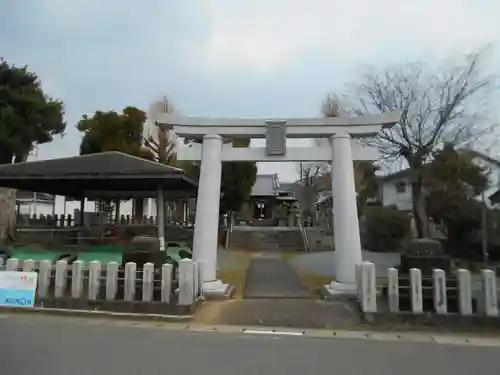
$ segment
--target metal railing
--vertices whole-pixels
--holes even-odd
[[[303,240],[304,250],[305,252],[309,252],[310,250],[308,236],[307,231],[303,223],[303,219],[301,218],[299,218],[298,223],[299,221],[299,226],[301,234],[302,240]]]

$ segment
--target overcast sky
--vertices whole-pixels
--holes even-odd
[[[39,158],[51,158],[78,154],[80,136],[74,126],[83,113],[112,109],[119,110],[128,105],[137,106],[146,110],[152,100],[162,95],[168,95],[183,114],[195,116],[242,117],[296,117],[317,116],[323,98],[327,92],[341,92],[347,83],[353,80],[361,64],[384,64],[418,58],[434,58],[475,49],[487,43],[500,42],[500,2],[493,0],[254,0],[99,0],[0,0],[0,54],[10,62],[27,65],[39,75],[47,92],[53,96],[62,99],[66,105],[68,127],[65,137],[40,148]],[[297,172],[296,166],[267,164],[259,169],[263,173],[279,172],[283,180],[293,179]]]

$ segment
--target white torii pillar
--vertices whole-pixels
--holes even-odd
[[[332,152],[332,189],[333,207],[335,258],[335,280],[330,285],[326,287],[330,294],[352,294],[356,292],[355,265],[361,264],[362,260],[362,254],[355,185],[353,161],[351,146],[351,136],[347,133],[337,133],[330,137]]]
[[[209,296],[212,295],[224,295],[227,293],[229,286],[216,279],[219,220],[219,216],[222,164],[221,160],[222,146],[222,137],[217,134],[208,134],[203,137],[201,162],[196,209],[195,225],[193,245],[193,258],[197,261],[202,262],[204,283],[204,293]]]

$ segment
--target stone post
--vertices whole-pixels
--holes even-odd
[[[51,260],[42,260],[40,263],[38,279],[38,298],[47,298],[51,282],[52,264]]]
[[[143,269],[142,278],[142,302],[153,302],[153,293],[154,271],[154,264],[149,262],[149,263],[144,264]]]
[[[117,262],[108,262],[106,268],[106,300],[111,301],[115,300],[117,291],[117,284],[118,270],[119,266]]]
[[[357,289],[357,297],[360,301],[361,299],[361,294],[362,290],[361,283],[361,264],[356,264],[355,267],[355,273]]]
[[[19,266],[19,260],[16,258],[9,258],[6,263],[6,270],[9,271],[14,271],[18,270]]]
[[[447,314],[448,309],[447,306],[447,296],[446,275],[445,271],[441,269],[433,269],[433,293],[434,309],[437,314]]]
[[[373,313],[377,312],[377,295],[376,282],[375,265],[370,262],[363,262],[361,265],[361,299],[362,311],[366,313]]]
[[[388,268],[388,297],[389,311],[393,313],[399,312],[399,274],[397,268]]]
[[[34,270],[35,266],[35,261],[31,259],[26,259],[28,260],[23,261],[23,272],[31,272]]]
[[[412,268],[410,271],[410,282],[411,302],[412,312],[415,314],[421,314],[423,311],[422,283],[422,282],[420,269]]]
[[[203,285],[204,287],[203,278],[203,263],[200,261],[196,261],[197,265],[198,279],[198,293],[201,298],[205,297],[204,296],[204,292]]]
[[[88,300],[97,300],[99,293],[100,289],[101,269],[101,261],[90,261],[89,264],[89,273],[88,296]]]
[[[124,290],[124,300],[130,302],[135,301],[136,283],[136,271],[137,267],[135,262],[129,262],[125,264]]]
[[[481,273],[482,279],[482,287],[483,295],[484,311],[486,316],[498,316],[498,304],[496,284],[496,275],[494,271],[488,269],[484,269]]]
[[[171,264],[163,264],[162,269],[161,295],[161,302],[166,304],[170,303],[170,299],[172,290],[172,268],[173,268]]]
[[[73,262],[72,267],[72,275],[71,294],[71,298],[78,299],[82,297],[83,287],[83,275],[84,261],[78,260]]]
[[[56,262],[55,271],[55,284],[54,297],[59,298],[63,297],[66,289],[67,281],[67,267],[68,265],[66,260],[60,260]]]
[[[457,272],[458,279],[459,297],[459,313],[462,315],[471,315],[473,311],[472,310],[472,303],[471,280],[471,276],[469,271],[465,269],[459,269]]]
[[[193,262],[193,283],[194,283],[193,287],[194,299],[196,300],[198,296],[199,290],[199,281],[198,279],[199,275],[198,268],[198,264],[197,262]]]
[[[178,304],[181,306],[188,306],[193,304],[194,300],[194,269],[192,260],[187,258],[180,260],[179,265],[179,285]]]

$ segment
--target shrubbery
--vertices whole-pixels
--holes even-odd
[[[388,207],[370,207],[366,209],[364,217],[364,248],[372,251],[383,252],[396,251],[400,250],[402,241],[410,235],[411,227],[411,218],[407,213],[400,211],[393,205]]]

